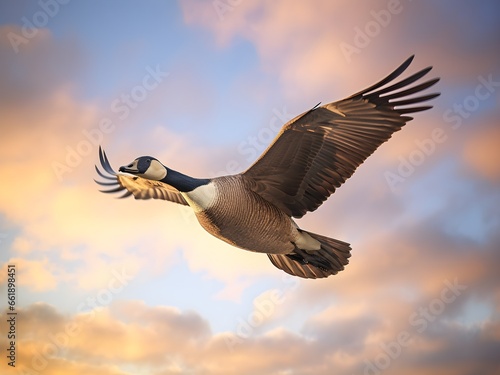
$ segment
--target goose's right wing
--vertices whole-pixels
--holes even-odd
[[[103,173],[96,165],[95,167],[99,176],[108,182],[94,180],[96,183],[108,189],[99,191],[106,193],[125,192],[120,198],[124,198],[132,195],[137,199],[161,199],[184,205],[189,205],[178,190],[171,186],[162,182],[150,180],[133,175],[124,173],[117,173],[113,170],[105,153],[100,146],[99,151],[99,155],[101,166],[105,173]]]

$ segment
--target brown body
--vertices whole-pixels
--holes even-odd
[[[215,188],[214,200],[204,210],[196,212],[196,216],[202,227],[212,235],[234,246],[251,251],[274,254],[285,254],[293,252],[299,233],[292,219],[274,205],[264,199],[250,188],[248,183],[242,175],[218,177],[212,181]],[[187,193],[188,197],[193,195]]]

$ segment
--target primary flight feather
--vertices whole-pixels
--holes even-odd
[[[121,197],[133,196],[137,199],[162,199],[192,207],[200,224],[212,235],[239,248],[267,254],[273,264],[289,274],[305,278],[321,278],[336,274],[347,264],[351,249],[348,243],[303,230],[291,218],[301,218],[307,212],[316,210],[326,199],[352,175],[358,166],[395,132],[413,118],[406,115],[428,109],[432,106],[419,104],[437,97],[438,93],[419,95],[422,91],[436,84],[438,78],[413,85],[430,71],[431,67],[422,70],[400,81],[393,83],[411,64],[413,55],[387,77],[370,87],[342,100],[315,107],[285,124],[272,143],[253,165],[242,173],[208,179],[193,178],[167,167],[154,157],[147,156],[139,157],[127,166],[119,167],[119,174],[113,170],[104,151],[99,149],[100,163],[104,172],[96,168],[97,174],[106,181],[95,181],[106,188],[105,193],[124,192]]]

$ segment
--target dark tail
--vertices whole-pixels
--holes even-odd
[[[297,248],[290,254],[267,254],[273,265],[289,274],[304,278],[323,278],[336,274],[344,269],[344,266],[348,264],[348,259],[351,255],[350,252],[351,248],[348,243],[316,234],[308,232],[302,230],[321,243],[321,248],[318,250],[308,251]]]

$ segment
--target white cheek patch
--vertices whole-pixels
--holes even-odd
[[[167,174],[167,170],[158,162],[153,160],[150,166],[144,175],[144,177],[145,177],[152,180],[160,180],[164,178]]]
[[[207,184],[200,186],[196,188],[190,192],[182,193],[183,196],[195,212],[200,212],[212,207],[216,200],[217,193],[217,189],[214,183],[211,182]]]

